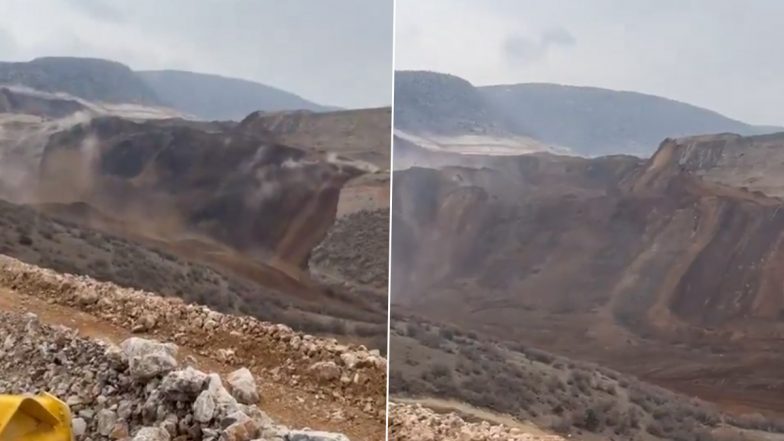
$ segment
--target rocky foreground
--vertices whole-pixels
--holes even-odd
[[[74,331],[64,327],[52,327],[40,322],[34,314],[23,315],[2,313],[0,317],[0,373],[0,393],[34,393],[46,391],[61,397],[71,408],[74,434],[78,440],[123,440],[144,441],[197,440],[246,441],[254,440],[299,441],[347,441],[346,437],[340,434],[291,429],[277,424],[256,406],[261,398],[254,378],[248,369],[241,368],[226,376],[225,381],[217,374],[203,372],[191,366],[180,366],[176,358],[178,346],[135,337],[125,340],[119,347],[82,338]]]
[[[415,405],[396,403],[389,403],[389,441],[396,441],[557,441],[565,441],[562,437],[549,435],[543,436],[525,433],[522,429],[512,428],[501,425],[494,425],[487,422],[475,423],[467,422],[454,413],[446,414],[439,414],[419,405]]]
[[[132,333],[151,341],[168,342],[141,345],[155,347],[152,366],[168,366],[167,370],[137,378],[132,373],[136,351],[124,343],[114,355],[99,343],[78,338],[70,331],[45,327],[31,319],[19,325],[1,316],[0,341],[8,355],[0,364],[0,393],[9,391],[30,392],[43,387],[69,400],[76,417],[85,420],[85,439],[123,439],[125,428],[114,429],[115,422],[126,419],[129,401],[133,410],[128,425],[129,436],[144,427],[171,427],[175,415],[177,428],[168,436],[181,439],[238,439],[341,440],[346,438],[320,438],[274,425],[252,408],[255,398],[242,398],[226,377],[226,389],[238,403],[221,411],[222,384],[216,376],[189,370],[188,354],[203,359],[225,372],[232,371],[247,384],[251,378],[307,394],[326,405],[318,409],[339,409],[340,413],[330,417],[332,430],[352,433],[370,440],[383,439],[386,401],[386,359],[377,352],[358,345],[346,345],[333,340],[302,334],[282,325],[263,322],[251,317],[218,313],[200,305],[186,304],[179,298],[166,298],[150,293],[39,268],[0,254],[0,296],[3,289],[65,311],[76,311],[127,332],[125,338]],[[250,434],[258,432],[260,437],[227,437],[225,430],[235,422],[248,420],[238,415],[236,421],[229,418],[237,409],[250,418]],[[176,401],[166,398],[165,379],[172,375],[169,381],[184,381],[193,393]],[[197,403],[203,391],[211,391],[216,410],[211,419],[196,419],[195,411],[207,398]],[[31,371],[25,360],[34,355],[40,358]],[[182,373],[179,365],[170,365],[173,358],[186,364]],[[34,327],[39,334],[26,335],[26,327]],[[298,418],[289,416],[288,425],[297,425]],[[98,413],[103,410],[104,419],[100,429]],[[311,401],[302,411],[313,411]],[[178,345],[181,349],[178,358],[173,352]],[[30,340],[19,349],[18,344]],[[8,377],[17,368],[17,375]],[[108,411],[118,418],[114,421]]]
[[[166,298],[147,292],[120,287],[112,283],[96,281],[88,277],[64,274],[26,264],[10,257],[0,255],[0,286],[53,303],[75,308],[134,332],[157,336],[162,340],[195,348],[199,354],[228,363],[246,361],[255,367],[272,371],[305,388],[317,388],[345,400],[362,403],[379,418],[384,418],[386,387],[386,359],[376,350],[368,350],[365,346],[340,344],[334,339],[326,339],[299,333],[284,325],[263,322],[251,317],[219,313],[201,305],[185,304],[180,298]]]

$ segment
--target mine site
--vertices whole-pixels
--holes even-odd
[[[265,42],[270,34],[293,33],[308,17],[260,3],[208,13],[207,3],[153,5],[50,3],[61,15],[41,35],[57,36],[63,26],[81,26],[72,40],[82,57],[56,39],[43,48],[17,26],[33,16],[29,5],[10,4],[7,18],[0,19],[0,41],[8,33],[12,46],[0,45],[0,270],[0,436],[4,440],[179,440],[382,441],[386,436],[387,306],[391,114],[389,86],[376,94],[350,94],[377,73],[389,85],[391,41],[382,25],[371,38],[385,42],[376,57],[350,62],[364,73],[353,77],[314,58],[324,69],[319,75],[291,68],[343,38],[355,41],[353,26],[324,18],[310,32],[334,35],[323,47],[312,47],[311,35],[292,36],[284,43]],[[177,9],[196,24],[209,16],[215,35],[205,42],[186,23],[170,23]],[[389,4],[367,6],[391,27]],[[163,29],[145,13],[170,20]],[[265,61],[262,70],[252,71],[260,55]],[[233,51],[225,51],[230,28]],[[304,90],[314,101],[288,90]],[[334,50],[357,51],[350,44]],[[346,28],[343,37],[331,28]]]
[[[761,57],[742,67],[710,50],[723,39],[715,27],[733,14],[758,17],[768,6],[753,1],[742,13],[735,5],[717,9],[659,4],[591,2],[545,6],[536,2],[435,5],[421,14],[412,1],[397,1],[391,261],[390,386],[390,440],[402,441],[446,439],[499,440],[784,440],[784,402],[782,398],[782,276],[784,119],[776,101],[741,86],[758,78],[751,67],[781,71]],[[744,26],[738,45],[749,44],[761,35]],[[451,17],[473,17],[473,27],[460,27]],[[695,38],[704,45],[679,51]],[[699,58],[715,63],[709,75]]]

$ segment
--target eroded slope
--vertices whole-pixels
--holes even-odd
[[[774,371],[780,361],[781,311],[781,243],[784,227],[778,180],[784,134],[744,138],[733,134],[666,140],[648,162],[629,157],[608,157],[589,160],[536,155],[482,164],[482,168],[411,169],[396,174],[393,222],[393,298],[401,308],[505,338],[516,338],[538,346],[604,363],[676,389],[711,399],[733,408],[779,410],[778,391],[783,386]]]

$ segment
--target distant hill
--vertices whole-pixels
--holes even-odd
[[[250,81],[193,72],[171,70],[135,72],[125,65],[117,62],[99,59],[70,57],[47,57],[25,62],[0,62],[0,85],[22,86],[41,91],[63,93],[94,102],[113,103],[130,103],[148,106],[166,106],[185,114],[208,120],[241,120],[254,111],[277,111],[306,110],[319,112],[333,110],[338,108],[319,105],[287,91]]]
[[[517,155],[541,151],[557,152],[563,149],[550,146],[523,133],[512,133],[504,124],[504,117],[483,95],[481,91],[462,78],[451,75],[422,71],[396,72],[395,85],[395,130],[397,137],[431,150],[465,154]]]
[[[729,118],[715,112],[684,103],[656,96],[597,88],[538,83],[476,87],[456,76],[432,72],[404,71],[396,73],[395,128],[416,134],[463,136],[470,134],[491,134],[497,136],[526,136],[548,145],[564,147],[580,155],[592,156],[621,153],[648,156],[664,138],[711,133],[731,132],[743,135],[750,135],[779,131],[783,128],[755,126]]]
[[[505,126],[516,132],[521,131],[545,142],[568,146],[578,152],[591,155],[622,153],[650,155],[664,138],[703,134],[729,132],[744,135],[762,134],[773,129],[754,126],[724,116],[716,112],[666,98],[633,92],[620,91],[591,87],[580,87],[541,83],[480,87],[479,91],[495,109],[505,116]]]
[[[453,75],[422,71],[397,71],[395,78],[395,128],[414,133],[427,133],[439,135],[472,134],[483,134],[498,130],[500,121],[484,96],[468,81]]]
[[[262,84],[250,81],[213,75],[173,70],[164,70],[160,71],[138,71],[138,75],[157,95],[164,103],[181,111],[206,119],[228,119],[239,120],[255,111],[306,110],[317,111],[335,110],[335,109],[314,103],[292,93]]]
[[[154,91],[148,86],[128,67],[120,63],[101,59],[62,57],[36,58],[29,62],[0,62],[0,84],[18,85],[48,92],[62,92],[88,100],[116,103],[131,103],[151,105],[157,105],[161,103]]]

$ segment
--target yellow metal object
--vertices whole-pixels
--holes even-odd
[[[70,412],[67,405],[50,394],[43,393],[37,396],[15,395],[0,395],[0,441],[73,441]]]

